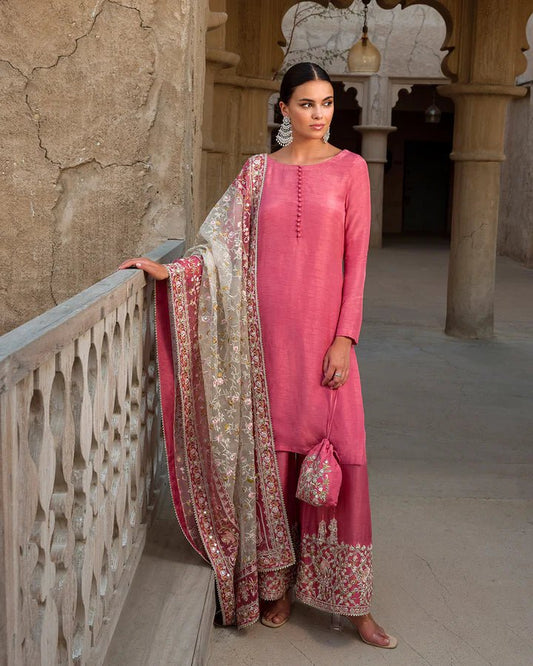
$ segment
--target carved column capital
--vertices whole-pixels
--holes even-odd
[[[455,112],[456,122],[453,151],[450,156],[453,161],[486,162],[500,162],[505,159],[504,148],[504,140],[505,118],[508,102],[513,98],[525,96],[528,90],[523,87],[499,85],[461,84],[456,84],[439,85],[438,90],[439,94],[452,98],[455,104]]]
[[[240,55],[222,49],[206,48],[206,62],[215,67],[216,70],[235,67],[240,62]]]
[[[226,23],[229,15],[225,12],[217,12],[211,11],[207,8],[206,25],[206,30],[210,31],[215,29]]]
[[[374,163],[385,164],[387,161],[387,139],[389,133],[396,131],[397,127],[393,126],[363,125],[356,125],[352,128],[362,135],[362,155],[368,163]]]

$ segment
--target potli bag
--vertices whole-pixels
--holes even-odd
[[[330,409],[325,438],[308,452],[302,463],[296,493],[297,498],[317,507],[326,506],[336,506],[342,480],[342,472],[337,455],[332,444],[329,440],[333,418],[337,400],[338,389],[335,389],[332,406],[330,397]]]

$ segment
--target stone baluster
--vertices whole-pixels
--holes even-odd
[[[0,662],[15,666],[21,664],[97,664],[102,662],[143,548],[147,525],[164,471],[156,377],[153,293],[153,281],[144,279],[142,272],[120,271],[0,339],[0,489],[3,502],[0,515],[1,562]],[[183,242],[168,242],[149,256],[153,259],[171,261],[183,251]]]

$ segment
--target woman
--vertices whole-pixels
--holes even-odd
[[[360,156],[327,143],[334,108],[333,89],[328,73],[313,63],[300,63],[287,70],[280,88],[280,107],[284,119],[277,139],[284,147],[273,155],[253,155],[202,224],[197,245],[178,261],[164,266],[143,258],[130,259],[120,266],[141,268],[158,280],[156,298],[159,374],[170,485],[177,517],[190,543],[214,568],[223,623],[247,626],[259,619],[268,627],[280,627],[290,618],[290,589],[299,600],[329,612],[347,616],[364,641],[377,647],[395,648],[397,640],[385,633],[368,612],[372,590],[372,552],[362,397],[354,348],[359,336],[370,222],[370,201],[367,165]],[[302,458],[325,437],[326,428],[341,465],[342,483],[336,507],[315,507],[294,497]]]

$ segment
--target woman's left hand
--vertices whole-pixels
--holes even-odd
[[[350,350],[353,342],[351,338],[341,336],[337,336],[332,344],[326,352],[323,362],[323,369],[324,377],[322,383],[323,386],[327,386],[333,389],[337,389],[347,381],[350,368]]]
[[[169,276],[169,272],[165,265],[153,261],[145,257],[139,257],[126,260],[118,267],[118,270],[130,268],[136,268],[144,271],[157,280],[166,280]]]

